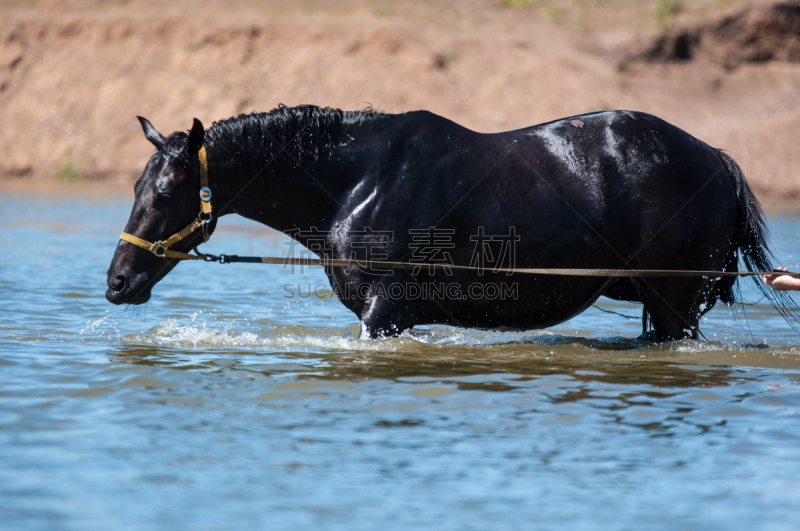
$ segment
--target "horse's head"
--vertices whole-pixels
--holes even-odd
[[[193,230],[186,236],[175,241],[174,236],[197,219],[201,203],[199,195],[201,189],[199,153],[203,145],[205,133],[202,125],[196,118],[188,136],[179,131],[165,138],[146,119],[139,117],[146,138],[157,148],[134,187],[135,193],[135,202],[123,236],[140,241],[136,245],[129,240],[119,241],[107,275],[107,300],[115,304],[142,304],[149,300],[152,287],[174,268],[179,260],[172,257],[177,252],[186,252],[203,241],[201,230]],[[171,250],[165,253],[163,248],[144,249],[140,244],[154,244],[168,240],[171,236],[175,242],[167,246]],[[209,234],[214,224],[213,219],[207,227]]]

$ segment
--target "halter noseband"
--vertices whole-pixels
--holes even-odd
[[[204,145],[198,152],[198,157],[200,173],[200,188],[201,210],[196,219],[180,231],[164,240],[151,243],[128,233],[123,232],[120,239],[146,250],[161,258],[172,258],[194,260],[206,259],[206,255],[199,252],[195,246],[194,250],[196,255],[169,250],[170,247],[200,229],[202,233],[203,242],[207,242],[210,236],[208,232],[208,225],[212,219],[211,191],[208,185],[208,170],[207,155]]]

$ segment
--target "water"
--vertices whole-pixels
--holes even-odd
[[[640,331],[639,306],[601,299],[599,307],[633,317],[629,319],[594,308],[555,329],[516,334],[430,327],[388,341],[360,341],[356,319],[323,291],[304,299],[284,300],[285,282],[326,283],[319,270],[299,277],[276,266],[183,263],[155,288],[152,301],[141,307],[113,307],[104,300],[105,272],[132,203],[128,196],[44,197],[15,193],[0,204],[0,375],[0,526],[4,529],[560,529],[800,529],[800,354],[795,333],[767,306],[756,304],[736,313],[726,308],[712,310],[701,326],[708,340],[652,345],[632,340]],[[207,251],[265,255],[283,252],[283,241],[267,229],[239,219],[225,218]],[[800,218],[774,217],[770,221],[783,265],[797,266],[791,245],[799,240]],[[745,298],[754,303],[759,297],[749,289]]]

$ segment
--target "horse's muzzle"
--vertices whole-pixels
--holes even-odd
[[[106,299],[110,302],[117,305],[126,304],[138,305],[145,303],[150,299],[151,291],[149,288],[147,279],[141,278],[141,275],[135,275],[115,274],[115,272],[109,272],[107,282],[108,288],[106,292]]]

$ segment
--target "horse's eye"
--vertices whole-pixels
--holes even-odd
[[[169,201],[170,199],[170,195],[167,193],[159,193],[158,196],[158,201],[164,203]]]

